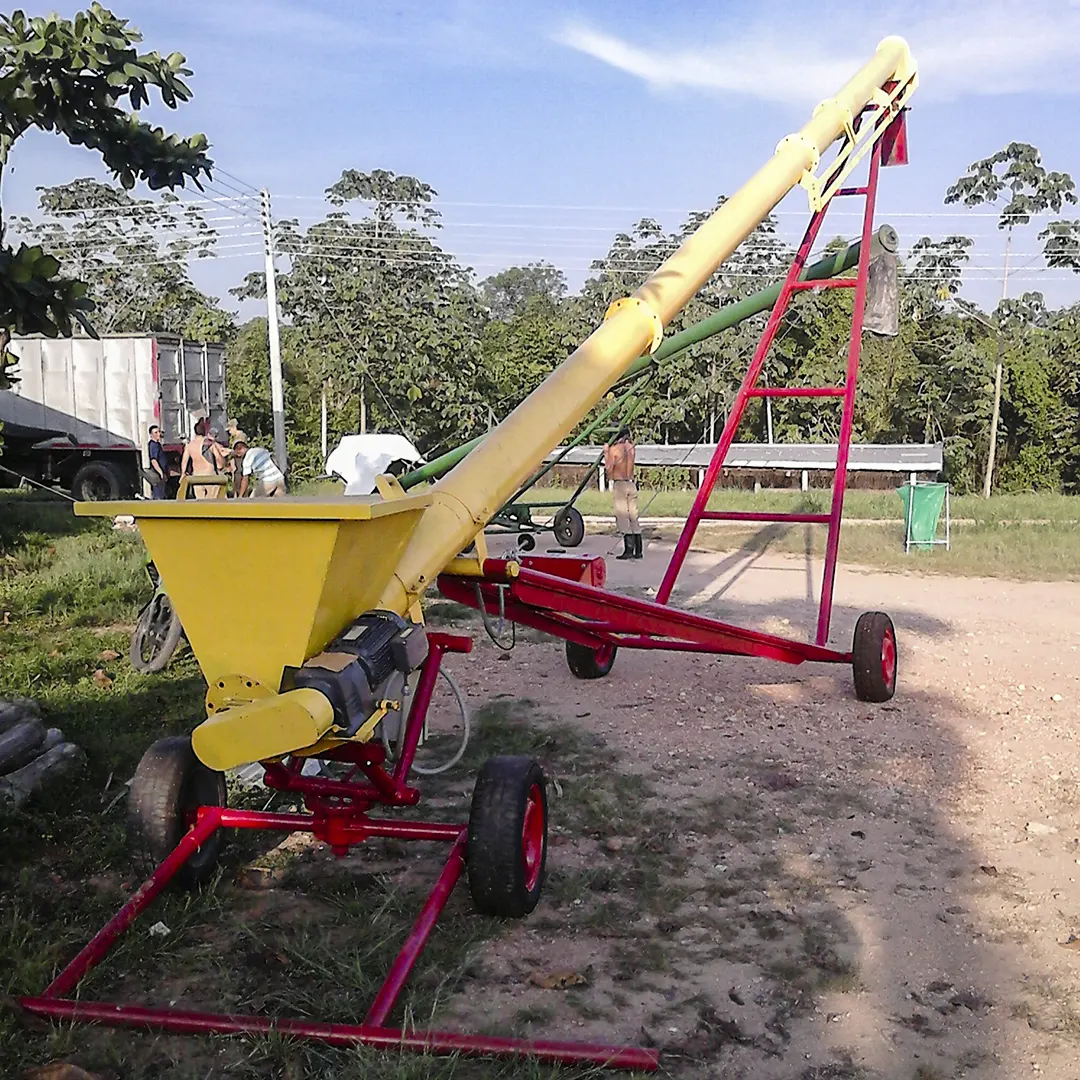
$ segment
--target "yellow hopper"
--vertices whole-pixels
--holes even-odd
[[[84,516],[133,515],[209,686],[208,712],[277,695],[286,669],[302,666],[356,617],[376,606],[431,498],[422,494],[395,498],[280,498],[261,500],[199,500],[78,503],[74,513]],[[319,739],[332,725],[330,708],[313,708],[314,691],[293,691],[304,710],[284,710],[285,723],[262,716],[258,723],[245,723],[239,708],[229,708],[230,734],[223,743],[221,722],[194,737],[195,752],[211,767],[224,768],[304,748]]]

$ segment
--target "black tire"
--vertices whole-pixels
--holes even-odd
[[[199,806],[226,806],[227,798],[224,774],[210,769],[195,757],[189,736],[166,737],[153,744],[142,757],[129,790],[127,822],[129,842],[135,850],[159,864],[172,852],[190,827],[190,816]],[[219,829],[188,860],[172,880],[181,889],[193,889],[205,883],[213,876],[225,839],[224,831]]]
[[[563,547],[577,547],[585,537],[585,526],[583,518],[579,511],[573,506],[566,506],[559,510],[554,519],[553,530],[556,539]]]
[[[519,533],[517,540],[517,545],[519,550],[527,552],[535,549],[536,543],[535,537],[530,533]]]
[[[898,654],[894,626],[889,616],[882,612],[867,612],[859,617],[853,636],[852,659],[854,685],[857,698],[862,702],[881,703],[890,700],[895,693],[898,665]]]
[[[572,674],[579,679],[596,679],[605,677],[612,669],[617,653],[617,645],[606,645],[596,649],[567,640],[566,645],[566,657],[568,666]]]
[[[132,667],[137,671],[144,674],[158,673],[166,668],[183,635],[182,625],[167,595],[162,592],[156,592],[141,614],[132,635],[129,657]]]
[[[532,912],[538,902],[543,887],[546,864],[547,838],[546,778],[538,761],[528,756],[501,756],[488,759],[479,773],[472,798],[466,860],[470,890],[475,907],[483,914],[504,918],[520,918]]]
[[[90,461],[80,467],[73,476],[71,487],[72,496],[79,501],[112,501],[122,498],[127,492],[127,484],[121,470],[110,462]]]

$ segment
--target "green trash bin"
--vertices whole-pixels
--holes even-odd
[[[905,485],[896,490],[904,505],[905,535],[905,552],[914,548],[920,550],[929,550],[935,545],[943,544],[949,549],[949,484],[925,482]],[[946,514],[945,539],[938,539],[939,524],[943,508]]]

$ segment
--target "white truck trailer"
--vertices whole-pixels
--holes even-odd
[[[184,442],[192,436],[195,422],[206,415],[219,438],[225,438],[227,424],[224,344],[199,343],[164,334],[138,335],[123,334],[92,338],[15,337],[9,347],[20,359],[13,372],[19,380],[11,391],[0,391],[0,420],[4,445],[0,453],[0,482],[15,483],[20,476],[68,490],[77,500],[115,499],[150,493],[141,471],[149,466],[147,447],[150,425],[160,425],[170,465],[172,493],[179,482],[179,466]]]

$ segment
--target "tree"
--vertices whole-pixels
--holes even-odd
[[[487,278],[479,284],[481,297],[494,319],[507,320],[523,313],[528,305],[545,304],[550,309],[554,309],[565,296],[567,289],[565,277],[561,270],[542,262],[511,267]]]
[[[365,200],[358,217],[339,209],[304,231],[296,221],[282,221],[276,229],[275,248],[290,264],[277,278],[279,305],[297,332],[282,355],[296,373],[296,400],[311,426],[323,387],[328,395],[331,437],[379,426],[407,434],[426,452],[451,447],[486,429],[492,389],[485,384],[479,335],[485,318],[468,273],[434,242],[426,230],[438,227],[438,212],[430,205],[435,190],[420,181],[381,170],[369,174],[347,169],[326,196],[341,207],[353,200]],[[242,297],[265,297],[264,275],[252,274],[233,294]],[[302,450],[306,469],[316,469],[316,440],[308,437]]]
[[[134,46],[143,40],[140,33],[97,2],[70,20],[56,15],[29,19],[21,10],[0,18],[0,174],[6,166],[16,142],[31,128],[58,133],[72,143],[95,151],[127,191],[140,179],[153,189],[182,187],[212,173],[204,134],[183,139],[139,120],[136,112],[149,102],[152,87],[169,109],[192,96],[182,77],[190,74],[182,54],[138,53]],[[69,334],[73,321],[90,309],[85,283],[61,274],[61,262],[38,245],[13,248],[4,243],[0,212],[0,340],[5,347],[11,333]]]
[[[226,340],[233,332],[232,317],[191,282],[188,260],[213,255],[218,237],[198,207],[183,203],[169,192],[160,201],[134,198],[123,189],[86,178],[55,187],[39,188],[43,220],[18,219],[16,227],[20,234],[53,253],[76,278],[86,284],[95,308],[95,328],[101,332],[166,332],[197,340]]]
[[[1047,171],[1042,165],[1039,151],[1029,144],[1012,142],[999,152],[970,166],[966,174],[947,190],[945,204],[960,202],[969,207],[999,203],[1003,198],[1007,199],[999,214],[998,228],[1006,232],[1001,302],[1007,300],[1009,269],[1013,229],[1029,223],[1032,216],[1051,210],[1057,214],[1065,203],[1076,204],[1075,185],[1068,173]],[[999,331],[992,415],[983,486],[983,496],[989,499],[993,481],[1004,368],[1004,340]],[[1045,231],[1040,234],[1054,258],[1065,257],[1057,248],[1062,239]]]

